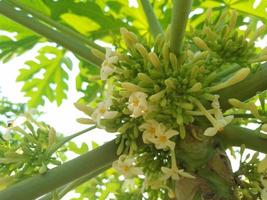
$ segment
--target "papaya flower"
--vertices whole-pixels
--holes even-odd
[[[139,167],[135,166],[135,159],[130,157],[128,157],[125,155],[121,155],[118,160],[113,162],[112,167],[124,176],[126,177],[124,178],[131,178],[135,176],[142,175],[143,175],[143,173],[141,169]]]
[[[220,108],[219,100],[218,102],[219,96],[215,94],[212,102],[211,105],[213,108],[214,112],[214,116],[207,110],[206,109],[199,100],[195,99],[192,99],[192,100],[197,106],[204,116],[210,121],[213,126],[208,128],[204,131],[204,135],[209,136],[213,136],[217,134],[217,132],[223,131],[224,127],[228,125],[233,119],[234,117],[231,115],[224,117]]]
[[[163,127],[162,126],[161,131],[157,132],[156,137],[149,140],[155,145],[156,149],[162,149],[171,148],[169,149],[173,150],[175,146],[175,142],[171,141],[170,138],[172,138],[174,136],[179,134],[179,132],[175,130],[171,129],[169,129],[166,131],[165,132],[166,128],[167,127]]]
[[[100,74],[101,80],[107,80],[108,76],[112,74],[115,70],[115,65],[118,61],[118,56],[113,52],[112,51],[110,48],[106,48],[105,60],[103,62],[101,66]]]
[[[143,124],[139,126],[139,130],[143,131],[142,138],[143,138],[143,142],[147,144],[151,142],[151,138],[152,140],[156,138],[156,134],[157,136],[160,132],[164,131],[162,125],[158,122],[155,120],[147,120],[147,121],[143,123]]]
[[[128,101],[128,108],[132,113],[131,117],[136,118],[142,116],[148,109],[148,104],[146,98],[149,96],[146,93],[137,91],[131,94]]]
[[[182,169],[178,169],[178,167],[176,166],[172,166],[171,168],[163,167],[161,167],[161,171],[162,171],[164,175],[163,174],[163,179],[167,180],[168,179],[170,178],[174,180],[178,180],[182,177],[189,178],[196,178],[190,174],[186,172]]]
[[[204,135],[209,136],[213,136],[217,134],[217,132],[223,131],[224,127],[228,125],[233,119],[234,117],[231,115],[224,117],[220,108],[220,105],[218,100],[220,96],[216,95],[215,94],[214,99],[211,105],[213,107],[214,111],[215,122],[213,123],[213,127],[210,127],[205,130]]]
[[[111,100],[109,100],[102,102],[98,103],[97,107],[96,108],[92,114],[91,116],[94,121],[99,125],[100,125],[100,120],[103,119],[111,119],[115,117],[118,113],[117,111],[110,111],[109,109],[111,105]]]

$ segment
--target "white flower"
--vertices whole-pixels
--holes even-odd
[[[163,178],[166,180],[170,178],[172,178],[174,180],[179,180],[181,176],[182,177],[191,178],[196,178],[190,174],[186,172],[185,173],[183,169],[178,169],[178,168],[174,166],[170,168],[165,167],[161,167],[161,170],[164,174]]]
[[[94,111],[91,116],[94,121],[99,125],[100,124],[100,120],[103,119],[110,119],[114,118],[117,114],[119,112],[115,111],[109,111],[109,107],[111,106],[111,101],[107,100],[108,101],[102,102],[99,103]]]
[[[217,95],[215,95],[212,104],[211,104],[214,110],[214,115],[215,119],[211,116],[208,117],[212,119],[209,119],[213,125],[213,127],[211,127],[207,128],[204,132],[204,135],[209,136],[213,136],[217,134],[217,132],[223,131],[224,127],[228,125],[233,119],[234,117],[231,115],[224,117],[220,108],[220,105],[218,100],[219,96]]]
[[[113,52],[112,51],[110,48],[106,48],[106,52],[105,59],[102,64],[101,67],[100,73],[101,79],[102,80],[106,80],[110,74],[111,75],[115,70],[115,65],[118,61],[118,56]]]
[[[130,95],[128,103],[128,108],[132,113],[131,117],[136,118],[141,116],[147,111],[148,107],[147,100],[145,99],[149,96],[145,93],[141,92],[137,91],[138,92],[134,92]]]
[[[147,144],[147,143],[151,142],[151,138],[152,140],[156,138],[156,134],[157,136],[160,132],[164,131],[162,125],[155,120],[149,120],[145,122],[141,125],[139,127],[140,130],[143,131],[143,136],[142,134],[143,142]]]
[[[127,178],[130,178],[134,176],[143,175],[143,174],[142,170],[138,167],[136,167],[134,161],[135,161],[134,158],[128,158],[124,155],[121,155],[117,161],[113,162],[112,167]]]
[[[179,132],[175,130],[171,129],[170,129],[166,131],[164,130],[167,128],[163,127],[162,130],[163,131],[157,132],[156,138],[150,139],[151,142],[155,144],[156,149],[165,149],[169,147],[170,149],[174,149],[175,145],[175,143],[169,139],[172,137],[179,134]]]

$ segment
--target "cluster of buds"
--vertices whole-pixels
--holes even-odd
[[[237,16],[233,11],[229,20],[224,12],[215,24],[207,22],[202,31],[193,31],[193,37],[189,36],[185,43],[186,49],[178,58],[170,49],[170,40],[168,32],[164,35],[158,35],[153,44],[142,44],[136,35],[125,28],[121,28],[121,34],[127,48],[126,50],[113,52],[107,48],[105,57],[95,51],[95,55],[104,58],[100,73],[100,78],[113,87],[108,91],[105,101],[101,102],[94,108],[87,106],[76,104],[77,108],[91,117],[87,119],[79,119],[80,122],[88,124],[95,123],[99,128],[103,128],[109,132],[116,132],[120,133],[117,139],[118,148],[117,153],[122,157],[112,165],[128,177],[143,174],[140,169],[146,166],[139,166],[135,159],[126,158],[125,154],[137,158],[139,138],[142,138],[145,145],[149,145],[156,151],[169,152],[171,160],[164,165],[159,167],[162,178],[157,179],[161,182],[168,180],[176,180],[181,176],[193,178],[193,176],[178,168],[174,152],[177,141],[186,138],[187,126],[194,124],[196,117],[203,116],[213,125],[204,131],[204,136],[213,137],[233,120],[233,116],[224,116],[220,107],[218,91],[231,86],[245,79],[250,73],[253,62],[251,60],[255,59],[255,48],[251,48],[252,42],[247,42],[246,38],[241,37],[234,28]],[[241,65],[245,56],[247,61],[245,66]],[[216,26],[213,31],[209,25]],[[155,182],[154,179],[147,182]]]

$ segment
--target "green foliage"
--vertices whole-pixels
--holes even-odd
[[[51,102],[55,99],[59,106],[66,97],[66,91],[68,88],[67,79],[68,81],[68,76],[67,69],[72,69],[72,64],[70,59],[66,55],[64,50],[55,47],[49,46],[45,46],[40,49],[36,58],[37,60],[26,61],[28,62],[24,63],[30,67],[28,68],[20,70],[20,74],[17,78],[17,81],[21,81],[25,82],[22,91],[26,93],[26,96],[30,98],[29,102],[29,106],[33,107],[44,104],[44,96],[48,98]],[[42,73],[41,76],[37,77],[37,73]]]

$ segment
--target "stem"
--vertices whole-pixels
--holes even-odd
[[[61,165],[50,170],[43,175],[37,175],[20,182],[0,192],[0,200],[9,200],[13,199],[18,200],[31,200],[39,197],[55,189],[79,178],[89,173],[94,174],[95,176],[102,172],[107,168],[111,166],[112,162],[117,159],[116,151],[117,147],[114,139],[104,145],[76,158]]]
[[[233,125],[229,125],[224,128],[224,130],[219,136],[223,142],[223,143],[226,149],[227,148],[231,146],[241,146],[243,143],[247,148],[267,154],[267,140],[266,135],[253,130],[248,129]]]
[[[163,31],[159,22],[156,17],[155,13],[153,12],[153,8],[149,1],[150,0],[140,0],[144,11],[145,12],[148,24],[149,24],[150,30],[154,37],[155,37],[159,34],[163,33]]]
[[[261,65],[261,67],[254,73],[249,75],[247,78],[240,82],[228,88],[223,89],[217,93],[220,95],[220,104],[223,109],[226,110],[232,107],[229,103],[228,100],[230,98],[235,98],[241,100],[239,101],[243,101],[247,100],[252,97],[258,92],[262,92],[267,89],[267,77],[266,79],[267,73],[267,63],[265,63]]]
[[[67,142],[76,137],[82,135],[82,134],[87,132],[96,128],[96,126],[91,126],[93,127],[90,127],[81,131],[78,132],[72,135],[66,137],[61,140],[57,143],[54,144],[56,145],[51,146],[51,147],[47,153],[49,154],[47,155],[51,155],[63,145]]]
[[[21,24],[26,27],[47,38],[61,45],[67,49],[68,49],[85,60],[94,65],[100,66],[101,62],[101,60],[92,54],[92,53],[89,48],[73,38],[67,35],[54,30],[48,26],[42,23],[34,18],[30,17],[21,11],[17,11],[14,7],[12,7],[5,2],[1,1],[0,2],[0,13],[16,22]]]
[[[68,192],[74,189],[80,185],[84,183],[92,178],[96,176],[102,172],[110,168],[109,167],[105,166],[107,167],[101,168],[92,173],[90,173],[70,183],[60,188],[58,192],[58,195],[60,199],[64,197]],[[38,200],[51,200],[52,198],[52,193],[49,193]]]
[[[84,36],[63,25],[53,20],[49,17],[45,15],[40,12],[34,10],[20,2],[16,0],[7,0],[16,7],[18,7],[22,9],[33,16],[41,20],[47,24],[51,26],[56,28],[56,29],[61,31],[63,33],[67,34],[73,38],[88,45],[89,46],[99,50],[103,52],[105,52],[105,49],[102,47],[96,44],[95,43]]]
[[[182,49],[183,40],[185,33],[186,26],[189,14],[191,9],[192,3],[193,0],[173,0],[173,7],[171,24],[170,45],[170,50],[177,55],[177,58],[179,56]]]

